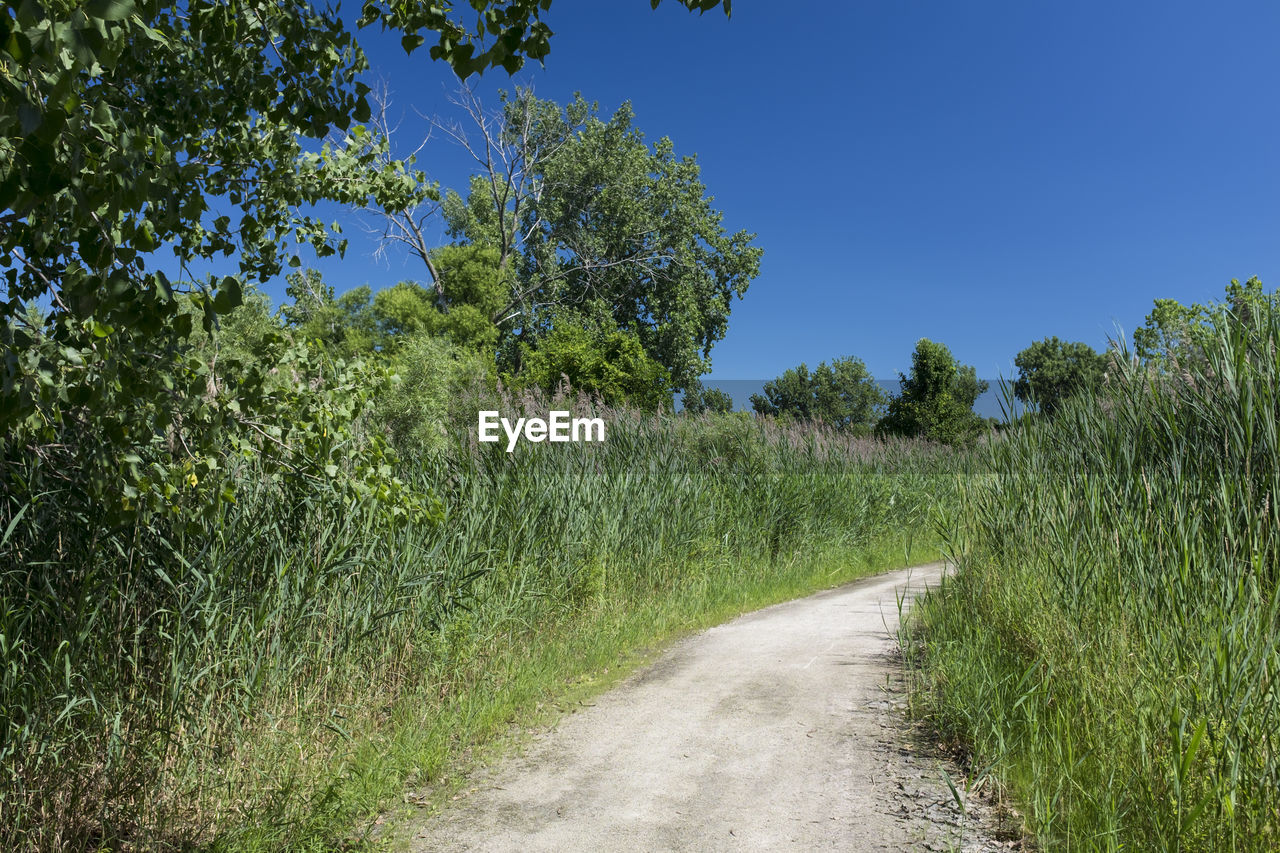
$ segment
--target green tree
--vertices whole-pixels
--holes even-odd
[[[404,281],[374,294],[370,310],[378,347],[388,352],[394,351],[401,340],[414,335],[429,334],[446,338],[456,345],[493,357],[498,340],[498,329],[489,318],[506,296],[496,258],[496,251],[483,245],[451,245],[431,251],[433,264],[450,282],[447,290],[428,289],[415,282]]]
[[[742,296],[758,271],[761,252],[748,232],[726,233],[700,179],[700,170],[694,157],[677,157],[669,138],[650,145],[634,124],[630,104],[625,104],[606,122],[599,117],[597,106],[579,97],[563,108],[521,90],[505,100],[500,131],[488,131],[484,139],[514,146],[504,162],[518,164],[519,173],[493,166],[473,179],[467,199],[455,193],[446,194],[444,209],[451,234],[459,240],[497,247],[508,287],[507,297],[491,318],[512,337],[505,347],[507,369],[519,370],[518,359],[552,329],[551,318],[608,316],[619,331],[636,337],[648,355],[667,371],[670,388],[681,389],[710,368],[710,348],[724,336],[733,298]]]
[[[699,380],[694,380],[685,391],[682,400],[683,411],[691,415],[697,415],[705,413],[725,414],[734,411],[734,403],[732,397],[721,388],[705,388]]]
[[[318,271],[310,269],[287,275],[286,295],[291,300],[280,307],[279,316],[297,339],[320,347],[331,356],[346,358],[373,353],[379,344],[379,332],[376,316],[370,304],[372,290],[367,284],[354,288],[339,296],[335,296],[333,287],[324,283]]]
[[[648,411],[672,407],[672,394],[667,373],[662,366],[647,354],[635,333],[618,330],[606,323],[582,324],[570,317],[559,323],[540,340],[538,348],[528,353],[520,380],[552,393],[566,381],[573,390],[596,394],[608,405],[628,403]]]
[[[765,383],[762,394],[752,395],[751,401],[756,413],[820,422],[837,429],[862,435],[870,433],[886,400],[884,392],[869,374],[864,363],[853,356],[822,363],[810,374],[805,363],[788,370],[776,379]]]
[[[977,398],[988,389],[989,383],[977,379],[975,367],[961,365],[945,345],[921,338],[913,353],[910,375],[899,374],[901,393],[890,400],[887,412],[876,427],[878,433],[924,438],[948,444],[960,444],[971,440],[981,432],[984,421],[971,410]]]
[[[1031,344],[1014,358],[1020,374],[1014,384],[1014,396],[1025,404],[1034,402],[1045,415],[1053,415],[1064,400],[1082,391],[1097,387],[1104,376],[1107,358],[1082,342],[1065,342],[1054,336]]]
[[[7,452],[36,452],[70,472],[98,498],[118,497],[121,476],[138,484],[144,476],[118,461],[124,450],[181,424],[186,452],[196,454],[239,420],[201,400],[206,381],[181,352],[194,320],[174,291],[189,291],[206,328],[240,302],[244,282],[269,280],[297,259],[291,246],[295,238],[328,255],[343,250],[319,219],[299,212],[322,200],[403,207],[422,195],[425,178],[402,163],[378,160],[379,146],[347,145],[345,157],[307,152],[304,142],[347,128],[351,141],[372,136],[356,123],[371,119],[367,87],[357,79],[368,62],[335,8],[319,9],[304,0],[240,0],[236,2],[133,0],[7,4],[0,13],[0,190],[0,340],[7,353],[0,385],[0,431]],[[497,66],[513,72],[528,58],[546,57],[551,31],[541,17],[550,0],[477,0],[468,4],[365,0],[359,23],[401,31],[406,52],[431,42],[430,53],[464,76]],[[239,270],[217,282],[190,275],[192,266],[220,260]],[[676,0],[687,8],[703,11],[729,3]],[[38,326],[31,324],[31,304],[49,304]]]
[[[1280,306],[1280,294],[1266,291],[1260,279],[1253,277],[1242,284],[1235,278],[1226,286],[1223,300],[1185,306],[1173,299],[1158,299],[1144,323],[1133,335],[1134,354],[1157,373],[1177,368],[1203,367],[1202,336],[1213,332],[1215,320],[1228,318],[1251,327],[1260,316],[1268,316]]]

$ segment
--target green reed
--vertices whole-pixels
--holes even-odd
[[[0,532],[0,847],[7,849],[334,849],[413,778],[435,772],[550,686],[541,683],[671,635],[701,619],[850,577],[857,559],[883,566],[889,549],[900,563],[933,542],[926,520],[931,503],[954,493],[966,460],[952,451],[907,443],[885,443],[745,418],[656,416],[576,405],[608,419],[607,440],[602,444],[480,445],[472,421],[451,422],[446,450],[400,461],[400,476],[444,499],[445,519],[434,527],[394,524],[382,505],[244,460],[230,472],[236,496],[208,523],[106,531],[62,494],[7,493]],[[569,402],[506,397],[490,402],[494,408],[540,414]],[[540,670],[519,656],[544,645],[570,661]]]
[[[1069,404],[1052,422],[1026,422],[991,448],[991,474],[967,490],[957,512],[943,519],[959,572],[919,606],[907,645],[918,657],[917,710],[972,751],[973,773],[1007,788],[1045,849],[1116,850],[1274,850],[1280,847],[1280,662],[1277,580],[1280,573],[1280,316],[1264,311],[1247,324],[1223,314],[1183,362],[1172,360],[1163,371],[1136,367],[1121,350],[1122,367],[1101,393]]]

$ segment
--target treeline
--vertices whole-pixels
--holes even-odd
[[[869,374],[864,362],[854,357],[838,358],[829,365],[824,361],[811,374],[804,363],[764,385],[763,394],[751,395],[752,408],[759,414],[821,424],[856,435],[872,435],[920,438],[952,445],[970,443],[989,425],[971,409],[978,397],[988,389],[988,382],[977,379],[975,367],[960,364],[945,345],[921,338],[914,350],[909,374],[900,374],[900,394],[889,396]]]
[[[989,382],[977,378],[975,367],[961,364],[944,344],[921,338],[913,353],[909,374],[899,374],[900,393],[890,396],[870,375],[863,361],[852,356],[821,363],[812,373],[804,363],[765,384],[762,394],[751,395],[752,408],[759,414],[805,422],[813,422],[857,435],[917,437],[952,445],[969,443],[989,428],[1003,427],[1004,422],[980,417],[972,410],[977,398],[989,390]],[[1011,388],[1014,398],[1031,409],[1027,416],[1052,416],[1067,398],[1095,390],[1103,380],[1113,356],[1099,353],[1082,342],[1063,342],[1055,336],[1034,343],[1015,357],[1018,375]]]

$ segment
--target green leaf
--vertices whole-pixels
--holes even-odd
[[[232,276],[225,276],[219,285],[213,301],[213,311],[218,314],[227,314],[243,303],[243,297],[241,284],[239,280]]]
[[[32,134],[38,128],[42,122],[43,117],[39,108],[33,104],[27,103],[22,103],[17,109],[21,130],[24,136]]]
[[[118,21],[126,19],[134,11],[135,3],[131,0],[91,0],[86,7],[86,11],[89,16],[107,21]]]

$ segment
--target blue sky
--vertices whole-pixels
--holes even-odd
[[[908,368],[913,345],[920,336],[942,341],[983,376],[1011,375],[1016,352],[1049,334],[1102,348],[1119,327],[1131,333],[1160,296],[1195,302],[1219,297],[1229,279],[1259,275],[1270,289],[1280,285],[1280,71],[1273,58],[1280,8],[1275,2],[1030,2],[1026,0],[734,3],[734,16],[691,14],[669,1],[653,12],[645,0],[557,0],[545,18],[556,33],[544,70],[532,64],[515,79],[562,103],[578,90],[608,113],[629,99],[648,138],[671,137],[679,154],[696,154],[728,229],[755,231],[765,252],[761,274],[733,310],[727,337],[714,348],[712,379],[771,378],[791,366],[855,354],[880,378]],[[387,80],[405,139],[424,130],[414,112],[447,114],[452,75],[422,52],[406,59],[396,38],[363,36],[375,74]],[[347,259],[320,267],[339,292],[366,282],[377,288],[422,275],[410,262],[375,263],[370,245],[352,230]],[[466,186],[465,156],[441,138],[426,146],[419,163],[445,186]],[[513,85],[504,73],[490,71],[478,85],[482,94]]]

